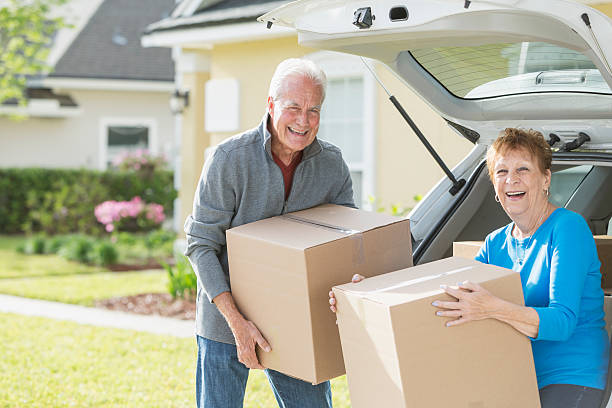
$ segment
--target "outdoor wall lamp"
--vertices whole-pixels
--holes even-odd
[[[170,109],[173,114],[181,114],[185,108],[189,106],[189,91],[182,92],[178,89],[175,89],[169,101]]]

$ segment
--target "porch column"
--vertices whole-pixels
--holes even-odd
[[[177,115],[177,119],[180,129],[178,133],[181,139],[177,141],[177,156],[175,179],[175,187],[178,191],[178,198],[175,204],[175,228],[179,233],[179,237],[184,237],[183,227],[186,217],[191,214],[194,195],[204,161],[204,152],[211,142],[209,134],[205,132],[204,104],[205,100],[205,83],[210,79],[210,58],[205,51],[184,49],[175,53],[176,85],[182,91],[189,91],[189,100],[188,105],[181,114]]]

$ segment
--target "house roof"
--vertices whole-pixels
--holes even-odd
[[[174,81],[174,66],[171,55],[171,50],[167,48],[143,48],[139,38],[147,25],[169,15],[175,5],[175,0],[104,0],[95,13],[57,63],[54,71],[48,76],[52,78],[64,77],[77,78],[135,80]]]
[[[157,32],[175,30],[182,30],[192,28],[198,28],[245,22],[255,22],[257,17],[273,9],[289,2],[288,0],[223,0],[215,2],[213,0],[211,5],[205,0],[196,1],[195,7],[182,7],[185,11],[181,13],[176,13],[172,16],[151,24],[146,29],[144,34],[147,35]],[[176,7],[179,11],[184,3],[193,3],[194,0],[183,0],[183,3]]]

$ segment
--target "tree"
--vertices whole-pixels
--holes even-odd
[[[53,17],[52,12],[54,7],[64,4],[68,0],[0,0],[0,103],[10,99],[16,99],[19,105],[26,105],[25,93],[27,76],[42,74],[50,69],[45,62],[54,34],[61,28],[66,26],[62,17]]]

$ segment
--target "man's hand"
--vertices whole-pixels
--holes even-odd
[[[257,344],[268,353],[271,349],[267,341],[263,337],[255,325],[251,321],[247,321],[243,317],[242,321],[234,325],[230,325],[236,341],[237,352],[239,361],[244,364],[247,368],[256,369],[265,369],[259,362],[255,350]]]
[[[214,298],[213,301],[228,323],[236,342],[237,352],[239,361],[244,364],[247,368],[260,369],[265,369],[259,362],[255,350],[257,344],[265,351],[269,352],[271,348],[258,329],[252,322],[245,319],[243,315],[239,312],[230,292],[223,292]]]

